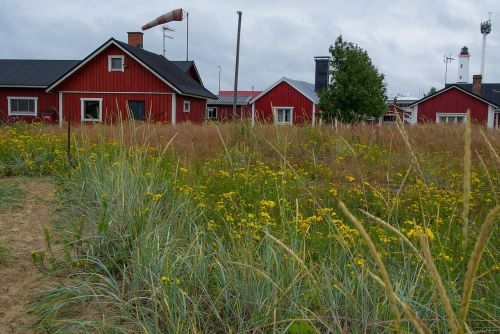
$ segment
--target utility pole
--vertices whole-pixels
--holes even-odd
[[[221,66],[219,65],[217,66],[219,70],[218,77],[218,92],[220,93],[218,93],[220,96],[221,86]]]
[[[238,23],[237,44],[236,57],[235,76],[234,89],[233,108],[232,117],[233,121],[236,120],[237,115],[236,112],[237,99],[238,81],[239,63],[240,41],[241,25],[242,13],[243,12],[239,11],[237,12],[238,18]]]

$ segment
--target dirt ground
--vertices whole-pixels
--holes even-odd
[[[53,208],[50,201],[53,197],[54,186],[46,181],[29,180],[21,182],[19,186],[25,193],[22,201],[17,205],[0,213],[0,239],[8,248],[10,252],[6,263],[0,265],[0,333],[4,334],[17,333],[33,333],[28,327],[33,320],[32,316],[26,313],[40,288],[50,283],[35,267],[31,258],[31,252],[46,249],[43,233],[44,226],[49,226],[54,216]]]

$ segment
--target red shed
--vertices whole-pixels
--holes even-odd
[[[252,124],[256,121],[265,122],[273,122],[279,125],[308,124],[315,125],[317,116],[317,106],[319,99],[315,91],[314,84],[283,77],[260,94],[251,101],[252,107]]]
[[[470,110],[471,118],[473,122],[485,124],[489,127],[493,127],[496,119],[498,124],[498,106],[493,102],[460,87],[456,85],[452,85],[441,90],[410,105],[412,109],[411,124],[428,122],[439,123],[456,123],[465,121],[467,111]]]

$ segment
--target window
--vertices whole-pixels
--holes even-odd
[[[38,97],[8,97],[8,116],[37,116],[37,105]]]
[[[460,68],[463,68],[463,64],[460,64]]]
[[[273,108],[274,113],[275,123],[279,125],[291,125],[293,122],[293,108],[285,108],[279,107],[277,108]]]
[[[190,101],[184,101],[183,106],[183,112],[190,112]]]
[[[108,59],[108,70],[109,72],[114,71],[119,71],[123,72],[124,70],[124,56],[109,56]]]
[[[102,122],[102,98],[81,98],[81,120],[85,121]]]
[[[208,119],[217,119],[217,107],[208,107],[207,110],[208,115]]]
[[[466,114],[453,114],[439,113],[437,114],[436,115],[436,123],[465,123],[466,119]]]

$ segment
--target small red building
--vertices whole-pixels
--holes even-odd
[[[202,122],[205,117],[207,99],[217,98],[205,88],[193,62],[172,62],[160,55],[142,49],[142,33],[129,33],[129,44],[118,41],[112,38],[102,45],[83,60],[55,70],[52,77],[44,77],[44,82],[34,91],[22,86],[23,91],[14,91],[9,83],[4,83],[4,76],[0,73],[0,113],[2,119],[14,116],[28,121],[36,117],[41,117],[40,109],[50,107],[56,111],[59,124],[66,120],[84,123],[103,122],[110,123],[129,118],[159,122],[168,122],[173,124],[184,121]],[[26,74],[21,66],[20,70],[13,74],[18,80]],[[27,84],[34,78],[27,78]]]
[[[207,114],[206,117],[208,120],[227,121],[231,121],[233,117],[234,91],[220,91],[216,99],[208,100]],[[242,117],[250,119],[251,115],[251,108],[250,101],[261,93],[260,91],[237,91],[236,110],[236,116],[238,120]]]
[[[480,87],[472,87],[472,92],[458,85],[451,85],[443,89],[412,104],[410,107],[412,111],[411,120],[411,124],[430,122],[435,123],[461,123],[465,122],[467,110],[470,112],[472,122],[483,124],[490,128],[499,126],[500,113],[499,106],[496,102],[485,98],[475,92],[481,92],[481,82],[476,80],[475,84]]]
[[[252,110],[252,125],[256,122],[273,122],[278,125],[285,125],[308,124],[315,125],[319,114],[317,107],[319,99],[315,91],[315,85],[305,82],[291,79],[284,77],[251,100]]]

